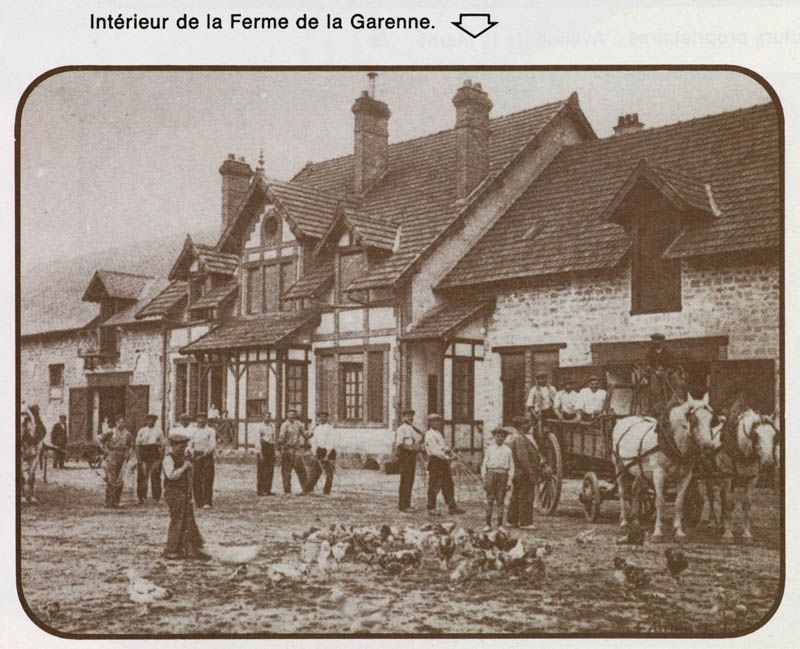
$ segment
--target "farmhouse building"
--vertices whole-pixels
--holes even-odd
[[[256,425],[267,409],[280,420],[291,407],[310,420],[320,408],[332,414],[339,450],[388,454],[402,407],[415,408],[419,428],[428,412],[442,412],[449,440],[460,450],[481,450],[484,431],[524,411],[524,399],[537,371],[546,370],[555,382],[599,372],[607,382],[629,382],[633,364],[644,358],[650,333],[664,332],[680,362],[705,384],[746,380],[762,385],[758,406],[773,410],[779,389],[782,218],[778,115],[769,104],[646,130],[635,116],[621,117],[614,136],[599,140],[580,108],[577,95],[506,116],[491,117],[492,101],[480,85],[467,82],[454,93],[454,128],[405,142],[389,143],[391,109],[369,90],[354,101],[354,150],[349,156],[307,165],[289,181],[271,179],[262,158],[255,168],[231,155],[221,165],[221,228],[212,246],[188,237],[162,277],[120,281],[116,274],[97,273],[83,298],[101,303],[101,317],[82,330],[96,330],[99,344],[109,322],[119,327],[119,353],[112,361],[100,354],[70,373],[86,375],[70,408],[101,415],[97,374],[126,373],[125,390],[149,384],[150,410],[160,406],[167,424],[184,411],[226,410],[236,446],[254,447]],[[23,336],[23,399],[43,401],[40,368],[59,361],[54,344],[40,348]],[[148,332],[148,377],[122,347],[131,331]]]

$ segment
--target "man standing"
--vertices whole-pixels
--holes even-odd
[[[67,438],[68,440],[67,430],[66,415],[59,415],[59,421],[53,427],[51,431],[51,445],[55,448],[53,462],[53,468],[64,468],[66,454]]]
[[[313,429],[311,441],[314,452],[305,490],[307,494],[313,492],[317,483],[323,472],[325,473],[325,480],[323,491],[324,495],[330,495],[332,488],[335,467],[336,451],[333,447],[334,430],[328,419],[329,413],[325,411],[318,411],[315,425]]]
[[[187,446],[190,440],[187,436],[181,433],[174,432],[169,435],[170,451],[163,460],[164,494],[169,510],[170,520],[166,547],[163,554],[166,559],[190,559],[207,560],[211,558],[201,550],[204,543],[194,517],[192,501],[192,464]]]
[[[536,376],[535,383],[529,392],[526,403],[527,411],[537,417],[552,418],[556,416],[554,410],[554,405],[556,394],[556,390],[549,382],[548,374],[545,372],[539,372]]]
[[[304,424],[298,420],[296,410],[290,408],[287,412],[287,419],[282,423],[278,436],[277,443],[281,456],[281,471],[284,493],[291,494],[291,481],[292,469],[296,473],[304,495],[306,484],[306,474],[303,459],[304,450],[309,436]]]
[[[484,486],[487,499],[486,512],[486,525],[484,532],[490,531],[492,522],[493,508],[496,503],[498,510],[498,527],[502,529],[504,518],[503,514],[504,508],[505,496],[510,478],[513,483],[514,468],[513,455],[510,447],[503,442],[511,431],[510,429],[503,427],[494,429],[492,434],[495,443],[488,446],[485,450],[481,470],[481,476],[484,482]]]
[[[216,430],[208,424],[206,413],[202,412],[197,414],[197,427],[189,444],[189,448],[192,453],[193,461],[193,477],[194,499],[196,504],[204,509],[212,508],[214,478],[215,470],[214,455],[216,447]]]
[[[518,416],[513,419],[514,428],[509,430],[510,434],[505,443],[511,448],[514,465],[511,500],[510,500],[507,519],[510,527],[528,530],[533,528],[533,514],[536,486],[539,476],[540,455],[534,437],[527,437],[524,433],[528,426],[528,419],[523,416]]]
[[[425,449],[428,455],[428,467],[429,479],[427,495],[427,507],[430,515],[437,515],[436,504],[438,493],[441,491],[451,514],[461,514],[465,512],[458,507],[455,501],[453,480],[450,463],[456,457],[453,451],[447,446],[442,432],[443,426],[443,419],[440,415],[433,413],[428,416],[428,430],[425,434]]]
[[[403,422],[397,429],[395,439],[395,450],[399,466],[400,479],[399,492],[399,512],[411,512],[411,500],[416,471],[416,458],[420,450],[421,434],[413,425],[413,420],[415,413],[414,409],[407,408],[402,411]]]
[[[138,432],[136,438],[137,476],[137,493],[139,504],[144,504],[147,496],[149,482],[151,486],[151,495],[154,501],[159,501],[161,497],[161,461],[163,460],[166,441],[163,432],[160,427],[156,426],[157,416],[153,414],[148,414],[145,419],[145,425]]]
[[[556,393],[554,408],[556,416],[561,420],[573,421],[580,418],[579,409],[579,395],[575,387],[575,382],[569,379],[565,381],[564,388]]]
[[[123,468],[128,461],[133,443],[133,438],[127,427],[123,414],[116,417],[116,424],[115,428],[103,435],[100,440],[106,454],[106,492],[105,503],[106,507],[118,508],[124,485]]]
[[[273,495],[272,488],[274,474],[275,456],[275,426],[271,416],[271,412],[267,410],[264,414],[264,418],[256,430],[260,440],[260,450],[258,454],[257,467],[257,496],[269,496]]]
[[[589,380],[589,385],[581,390],[579,394],[579,409],[582,421],[593,421],[603,412],[607,394],[605,390],[600,387],[600,380],[596,375],[592,375]]]
[[[170,434],[170,441],[173,433],[180,434],[186,437],[190,443],[193,438],[196,428],[192,423],[190,415],[184,411],[178,418],[178,423],[172,427]]]
[[[672,355],[665,343],[665,336],[660,333],[655,333],[650,336],[651,343],[647,353],[648,400],[646,414],[657,418],[663,416],[667,403],[672,399],[672,392],[669,388],[668,381],[668,374],[674,365]]]

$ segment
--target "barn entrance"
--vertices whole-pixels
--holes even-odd
[[[121,415],[125,416],[125,387],[121,386],[114,386],[112,387],[103,387],[97,389],[98,404],[98,426],[94,427],[95,436],[101,432],[100,426],[104,421],[111,427],[115,426],[116,418]]]
[[[149,409],[149,385],[107,385],[120,380],[118,376],[109,381],[107,377],[100,377],[96,375],[87,375],[90,387],[69,389],[69,442],[95,440],[102,431],[102,423],[106,417],[108,425],[113,427],[118,416],[124,416],[129,430],[134,434],[144,425],[144,421]]]

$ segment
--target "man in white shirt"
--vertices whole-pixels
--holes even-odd
[[[202,412],[197,414],[197,427],[189,444],[193,460],[193,484],[195,505],[204,509],[210,509],[212,505],[214,476],[215,471],[214,454],[216,447],[216,430],[208,424],[206,413]]]
[[[187,444],[190,444],[193,438],[196,427],[192,422],[189,414],[184,412],[178,418],[178,423],[173,426],[170,431],[170,439],[173,433],[186,437],[188,441]]]
[[[259,449],[257,461],[257,496],[273,496],[272,488],[274,475],[275,457],[275,425],[272,419],[271,412],[265,410],[263,421],[259,423],[256,431],[259,437]]]
[[[575,388],[575,384],[573,380],[566,380],[564,386],[564,388],[556,393],[554,408],[556,416],[561,420],[576,420],[580,419],[579,406],[579,394]]]
[[[484,485],[487,498],[486,511],[486,526],[484,531],[489,531],[491,527],[494,504],[496,503],[498,508],[498,527],[502,529],[504,517],[504,506],[505,494],[514,475],[514,465],[512,451],[504,442],[510,431],[504,428],[496,428],[493,432],[494,443],[488,446],[485,451],[481,468],[481,475],[484,481]]]
[[[579,394],[579,409],[582,421],[593,421],[598,415],[602,414],[607,395],[606,391],[600,388],[600,382],[598,377],[594,375],[589,378],[589,385],[581,390]]]
[[[554,407],[554,403],[556,395],[556,390],[549,382],[549,378],[547,372],[539,372],[536,376],[536,381],[529,392],[526,404],[527,411],[537,417],[551,418],[555,417]]]
[[[212,404],[209,409],[207,415],[209,421],[214,422],[220,418],[220,413],[215,404]]]
[[[334,430],[328,419],[329,413],[323,410],[318,412],[311,439],[312,447],[315,453],[311,460],[311,465],[309,470],[305,487],[306,494],[313,492],[317,483],[323,472],[326,474],[323,490],[324,495],[330,495],[332,488],[336,456],[336,451],[333,445]]]
[[[147,495],[149,481],[151,487],[151,495],[154,501],[159,501],[161,497],[161,463],[163,459],[166,442],[163,432],[160,427],[156,426],[157,416],[153,414],[148,414],[145,419],[145,425],[138,431],[135,442],[135,446],[137,461],[137,494],[139,504],[144,504]]]
[[[395,436],[395,453],[398,461],[400,477],[399,494],[399,512],[411,512],[411,499],[416,470],[416,461],[417,455],[421,449],[422,435],[413,425],[415,413],[413,409],[407,408],[402,411],[403,422],[397,429]]]
[[[437,515],[436,508],[436,502],[439,491],[441,491],[451,514],[461,514],[465,512],[458,507],[455,501],[453,480],[450,462],[455,459],[455,454],[447,445],[442,434],[443,424],[443,419],[440,415],[433,413],[428,416],[428,430],[425,434],[425,449],[428,455],[428,467],[429,479],[427,495],[427,506],[430,515]]]

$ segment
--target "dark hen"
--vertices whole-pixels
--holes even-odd
[[[665,555],[667,563],[667,569],[675,581],[678,581],[681,573],[688,568],[689,563],[688,559],[683,551],[679,549],[669,548],[665,548]]]

